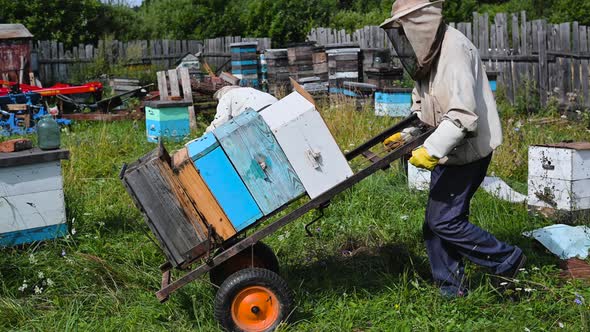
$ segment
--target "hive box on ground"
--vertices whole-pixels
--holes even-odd
[[[402,117],[406,117],[410,115],[412,103],[412,89],[383,89],[375,92],[375,115],[379,116]]]
[[[188,154],[202,178],[206,184],[232,224],[236,231],[240,231],[254,223],[262,217],[262,213],[251,194],[217,140],[211,132],[202,137],[186,144]]]
[[[145,110],[146,114],[146,126],[147,138],[149,142],[157,143],[160,138],[164,138],[179,141],[190,135],[189,106],[193,106],[190,102],[178,101],[154,101],[146,104]]]
[[[69,158],[69,152],[65,150],[42,151],[37,149],[9,153],[0,153],[0,247],[11,246],[57,238],[67,234],[66,214],[63,189],[63,185],[60,160]]]
[[[205,223],[212,226],[216,234],[224,240],[231,238],[236,234],[236,231],[223,210],[207,185],[195,167],[189,156],[187,148],[183,148],[175,153],[172,158],[173,169],[185,191],[205,220]]]
[[[408,182],[409,189],[421,191],[426,191],[430,189],[431,176],[431,172],[427,170],[418,168],[411,164],[412,163],[407,162]]]
[[[566,215],[568,219],[577,215],[587,215],[590,210],[590,143],[562,143],[553,145],[539,146],[530,146],[529,151],[529,173],[528,186],[529,190],[528,201],[531,207],[538,210],[555,212],[557,216]]]
[[[252,110],[248,110],[214,130],[214,134],[255,200],[263,214],[267,215],[304,194],[305,190],[300,180],[268,126],[258,112]]]
[[[265,109],[260,113],[272,131],[278,142],[302,183],[309,196],[313,199],[350,177],[353,173],[346,159],[343,155],[320,114],[316,109],[313,100],[309,94],[297,86],[298,90]]]
[[[171,161],[170,157],[161,144],[159,147],[126,168],[122,176],[123,183],[127,191],[143,214],[148,225],[152,232],[156,237],[169,262],[174,266],[183,266],[202,256],[209,249],[207,228],[199,212],[185,192],[178,179],[174,174],[170,165]]]

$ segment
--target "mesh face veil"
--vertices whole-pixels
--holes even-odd
[[[403,66],[411,77],[415,80],[420,80],[426,77],[430,72],[431,68],[439,56],[442,43],[447,27],[443,21],[441,4],[436,4],[431,6],[423,8],[400,18],[393,26],[385,29],[385,30],[397,53]]]
[[[388,37],[392,43],[397,54],[404,68],[413,79],[418,76],[419,68],[420,67],[418,61],[416,54],[410,42],[405,33],[403,27],[399,26],[396,27],[385,29]]]

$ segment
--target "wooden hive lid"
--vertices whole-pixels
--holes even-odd
[[[536,145],[534,146],[542,147],[557,148],[575,150],[579,151],[583,151],[590,150],[590,142],[560,142],[562,143]]]

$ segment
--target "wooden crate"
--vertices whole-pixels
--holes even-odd
[[[66,216],[60,160],[69,158],[69,152],[65,150],[42,151],[37,149],[0,154],[0,247],[5,247],[52,239],[66,235],[68,230]]]
[[[262,217],[262,212],[231,162],[212,133],[208,133],[202,137],[186,144],[188,153],[196,168],[203,179],[234,227],[238,232],[253,224]]]
[[[212,226],[216,234],[224,240],[231,238],[236,234],[236,231],[211,191],[195,167],[189,156],[187,148],[183,148],[173,155],[173,169],[185,191],[203,217],[206,223]]]
[[[581,212],[590,210],[590,143],[562,143],[553,145],[539,146],[530,146],[529,151],[529,174],[528,185],[529,189],[528,200],[530,206],[537,209],[549,209],[558,212]]]
[[[269,214],[303,194],[305,190],[300,180],[268,126],[260,115],[255,111],[249,110],[214,130],[214,134],[257,203],[264,215]]]
[[[312,199],[317,197],[354,174],[320,114],[316,109],[312,98],[306,92],[299,89],[300,92],[294,92],[271,106],[261,111],[261,115],[269,126],[309,195]]]
[[[170,165],[171,161],[170,157],[162,145],[129,166],[122,175],[122,180],[125,187],[137,206],[142,212],[150,229],[157,239],[169,262],[174,266],[184,266],[202,256],[207,250],[209,246],[207,228],[200,214],[186,193],[179,180],[174,174]]]

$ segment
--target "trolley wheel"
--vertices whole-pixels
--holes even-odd
[[[231,275],[240,270],[252,267],[264,268],[273,272],[278,273],[279,271],[279,263],[277,258],[272,249],[262,242],[257,242],[253,247],[249,247],[238,254],[212,269],[210,272],[210,282],[214,285],[219,286]]]
[[[228,331],[249,332],[260,332],[273,331],[280,323],[288,318],[293,303],[291,292],[286,282],[277,274],[269,270],[258,268],[248,268],[239,271],[227,278],[218,291],[215,297],[214,308],[215,317],[224,329]]]

